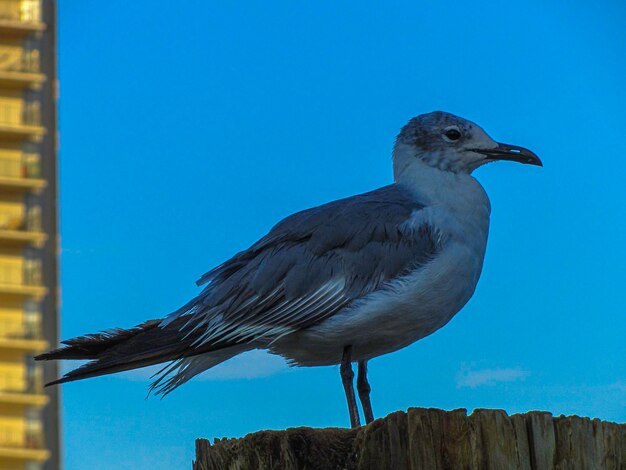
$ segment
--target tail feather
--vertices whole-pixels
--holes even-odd
[[[65,346],[36,356],[34,360],[58,360],[62,359],[73,360],[95,359],[102,353],[123,342],[128,340],[152,327],[158,326],[159,320],[152,320],[130,329],[126,329],[116,328],[98,333],[85,335],[62,341]]]
[[[181,385],[185,383],[195,376],[239,354],[243,353],[253,348],[248,344],[240,344],[227,347],[205,354],[182,358],[170,364],[157,373],[158,377],[152,384],[149,389],[149,393],[153,392],[157,395],[165,396]]]
[[[63,377],[45,384],[46,387],[84,379],[117,373],[157,364],[158,362],[151,361],[122,363],[115,365],[104,366],[97,360],[93,360],[67,373]]]
[[[188,320],[180,319],[162,327],[161,320],[152,320],[130,329],[114,329],[73,338],[62,342],[65,346],[36,356],[35,360],[90,359],[92,360],[67,373],[60,378],[45,385],[48,386],[125,371],[172,361],[172,366],[166,366],[157,374],[161,376],[150,390],[163,384],[164,378],[175,370],[184,358],[192,357],[209,353],[215,353],[215,360],[201,361],[209,367],[225,360],[236,354],[220,353],[224,349],[230,349],[234,344],[214,344],[195,349],[193,344],[200,333],[189,334],[180,327]],[[175,387],[165,387],[166,394]],[[194,366],[199,363],[194,360]]]

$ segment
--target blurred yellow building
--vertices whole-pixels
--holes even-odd
[[[54,365],[35,364],[31,356],[58,342],[58,257],[57,202],[56,55],[56,6],[54,0],[0,0],[0,470],[59,469],[59,422],[58,389],[43,390],[43,382],[58,375]]]

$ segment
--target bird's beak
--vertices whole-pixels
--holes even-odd
[[[498,143],[497,147],[489,149],[473,149],[473,151],[483,154],[493,160],[505,160],[514,161],[525,164],[529,164],[539,166],[543,166],[543,165],[540,159],[535,153],[528,149],[513,145]]]

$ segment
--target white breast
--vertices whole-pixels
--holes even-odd
[[[417,200],[426,202],[427,207],[416,212],[407,223],[420,227],[424,222],[437,229],[442,237],[443,248],[431,262],[392,282],[386,289],[372,293],[333,317],[316,326],[289,336],[275,345],[273,351],[301,365],[326,365],[340,363],[343,345],[352,345],[354,360],[367,359],[400,349],[432,333],[446,324],[467,302],[475,290],[482,268],[488,232],[490,209],[489,200],[479,183],[469,175],[459,175],[433,170],[440,174],[428,175],[428,184],[412,185],[408,188],[415,192]]]

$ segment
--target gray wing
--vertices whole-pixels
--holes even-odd
[[[381,288],[384,284],[429,261],[440,248],[437,234],[428,226],[415,227],[404,224],[413,212],[423,209],[404,189],[394,184],[368,193],[336,201],[292,215],[279,223],[264,237],[251,247],[202,276],[198,284],[208,284],[200,295],[161,322],[163,326],[182,318],[188,318],[181,330],[195,338],[194,347],[199,351],[260,340],[273,341],[288,333],[307,328],[332,316],[358,299]]]
[[[204,275],[198,284],[208,284],[195,299],[163,320],[153,320],[128,330],[114,329],[102,333],[82,336],[65,342],[66,346],[42,355],[37,359],[91,359],[87,363],[52,383],[61,383],[172,361],[160,371],[150,390],[165,395],[195,375],[243,351],[271,343],[285,334],[312,326],[336,314],[356,300],[385,286],[388,282],[428,262],[441,248],[441,237],[428,225],[417,226],[407,222],[414,212],[424,209],[400,187],[393,185],[372,192],[334,202],[296,214],[283,220],[256,244]]]

